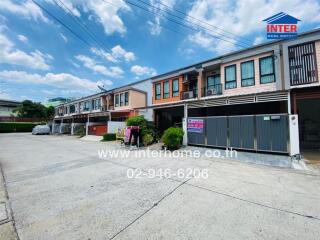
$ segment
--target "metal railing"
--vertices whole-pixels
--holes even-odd
[[[217,95],[221,95],[222,93],[222,84],[217,84],[207,87],[202,88],[202,96],[208,96]]]

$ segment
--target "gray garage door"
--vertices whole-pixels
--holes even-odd
[[[188,129],[188,143],[191,144],[218,147],[242,149],[261,151],[283,152],[288,153],[288,115],[284,114],[280,114],[278,115],[259,115],[237,116],[227,116],[211,117],[195,118],[194,123],[201,118],[201,124],[197,125],[193,123],[193,118],[189,118],[192,128]],[[196,129],[196,126],[201,126],[203,130]]]

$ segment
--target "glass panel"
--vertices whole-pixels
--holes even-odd
[[[123,106],[124,104],[124,93],[121,93],[120,96],[120,106]]]
[[[274,73],[273,66],[273,58],[271,57],[266,58],[260,59],[260,75],[272,74]]]
[[[161,85],[160,84],[156,84],[156,99],[160,99],[161,97]]]
[[[254,85],[254,61],[251,61],[247,62],[241,63],[241,77],[242,83],[241,85],[245,87],[246,86],[250,86]]]
[[[226,81],[226,82],[235,81],[236,79],[236,67],[234,66],[230,66],[225,68],[225,72],[226,76],[225,75]]]
[[[168,98],[169,96],[169,82],[167,81],[168,82],[164,82],[164,98]]]
[[[275,81],[274,75],[270,75],[266,76],[261,76],[261,83],[270,83]]]
[[[219,84],[220,84],[220,75],[211,75],[213,76],[208,76],[207,81],[207,85],[208,87],[213,86]]]
[[[118,93],[115,97],[115,100],[116,104],[114,105],[119,106],[119,97]]]
[[[129,99],[128,96],[129,98],[129,93],[127,92],[125,92],[125,104],[127,107]]]
[[[172,96],[175,97],[179,95],[179,81],[177,80],[173,80],[172,83]]]

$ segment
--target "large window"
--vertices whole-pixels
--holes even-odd
[[[125,92],[125,106],[128,106],[129,104],[129,92]]]
[[[101,105],[101,100],[99,97],[98,99],[94,99],[93,102],[93,109],[96,110],[100,109]]]
[[[74,113],[75,113],[75,105],[70,105],[69,109],[71,114]]]
[[[225,67],[225,89],[232,89],[237,87],[236,78],[236,65],[233,65]]]
[[[180,80],[176,79],[172,81],[172,97],[176,97],[179,96],[179,81]]]
[[[120,96],[120,106],[124,106],[124,97],[125,99],[124,93],[121,93]]]
[[[214,88],[215,86],[220,84],[221,83],[220,80],[220,75],[218,74],[214,75],[212,75],[207,77],[207,88],[210,89]]]
[[[159,83],[157,84],[155,84],[155,99],[157,100],[161,99],[161,84]]]
[[[241,86],[244,87],[251,86],[255,85],[255,81],[254,66],[254,60],[250,60],[252,61],[248,61],[241,63]]]
[[[260,58],[259,60],[260,78],[260,82],[261,84],[270,83],[275,81],[274,63],[273,55],[268,57]]]
[[[163,98],[166,99],[164,98],[169,98],[170,95],[169,94],[170,91],[169,86],[169,81],[167,81],[163,83]]]
[[[87,101],[84,103],[84,111],[89,111],[90,109],[90,103],[91,102]]]
[[[119,105],[119,94],[115,95],[115,106],[118,107]]]

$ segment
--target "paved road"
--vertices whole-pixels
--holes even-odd
[[[157,158],[151,159],[144,158],[122,157],[99,159],[97,152],[100,148],[116,149],[115,145],[95,142],[85,142],[73,137],[61,136],[32,136],[28,134],[0,134],[0,159],[4,172],[17,231],[21,240],[80,239],[233,239],[320,239],[320,176],[291,170],[259,166],[223,160]],[[135,168],[148,169],[170,168],[172,171],[189,168],[208,169],[209,179],[180,179],[174,176],[170,179],[141,177],[136,179],[127,179],[127,169]]]

